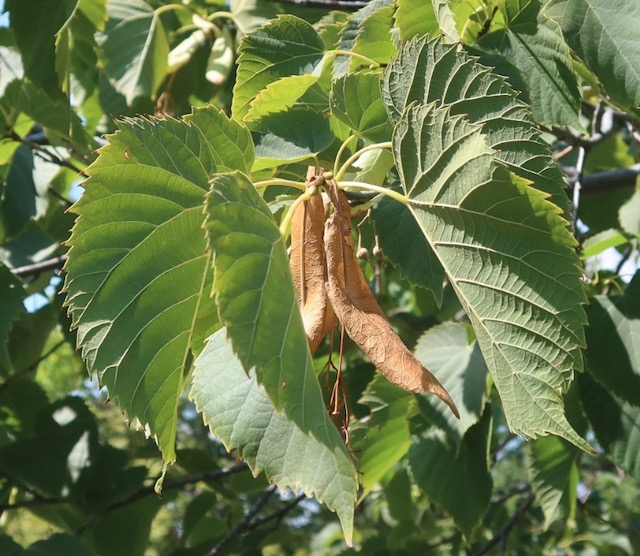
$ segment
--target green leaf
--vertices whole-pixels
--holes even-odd
[[[243,120],[252,109],[257,111],[254,119],[261,113],[284,110],[293,102],[288,93],[279,107],[276,95],[291,85],[300,96],[319,78],[324,58],[324,45],[321,38],[310,24],[294,16],[282,15],[245,37],[239,48],[238,68],[232,103],[232,113],[235,120]],[[264,94],[265,98],[256,99],[257,95],[271,84],[287,77],[291,78],[280,85],[274,85],[275,89]],[[268,109],[260,107],[261,103],[268,103]]]
[[[480,420],[485,402],[485,394],[487,387],[487,369],[478,345],[469,326],[459,323],[447,323],[431,328],[421,336],[416,345],[414,352],[419,361],[435,375],[453,399],[460,413],[460,419],[456,419],[450,412],[446,412],[427,395],[421,394],[418,397],[420,408],[438,427],[446,431],[451,439],[459,444],[467,430]]]
[[[640,188],[637,187],[630,199],[620,207],[619,214],[619,218],[620,224],[625,231],[630,234],[640,235]]]
[[[447,42],[460,42],[460,37],[457,30],[454,14],[449,5],[449,0],[431,0],[434,7],[435,15],[437,19],[439,27],[444,36],[447,40]]]
[[[251,171],[255,172],[262,169],[293,162],[304,160],[321,152],[332,144],[334,137],[330,127],[329,120],[321,113],[310,108],[293,108],[286,112],[268,115],[262,118],[258,124],[254,124],[253,135],[255,146],[256,161]]]
[[[338,432],[329,421],[310,355],[288,261],[286,246],[269,208],[247,177],[238,172],[216,175],[211,182],[211,190],[207,200],[205,227],[214,256],[215,279],[214,284],[215,299],[221,321],[225,325],[235,352],[247,371],[255,367],[258,382],[262,384],[278,411],[284,409],[289,419],[305,432],[333,436],[340,441]]]
[[[203,352],[196,361],[191,396],[212,433],[220,437],[228,450],[237,448],[255,475],[262,472],[282,489],[289,487],[295,491],[302,489],[308,496],[312,495],[338,513],[346,538],[351,539],[353,514],[357,485],[355,470],[340,438],[323,408],[323,415],[317,415],[318,421],[312,435],[285,414],[277,411],[264,387],[258,384],[255,369],[246,374],[244,366],[233,352],[224,329],[210,338]],[[274,339],[274,348],[278,347]]]
[[[530,482],[537,499],[542,508],[545,519],[544,528],[548,529],[553,522],[559,519],[565,520],[575,514],[577,498],[576,493],[579,477],[578,461],[579,451],[573,446],[558,437],[546,437],[537,439],[527,444],[528,464],[527,469]]]
[[[351,165],[349,171],[344,174],[344,181],[356,181],[381,186],[387,182],[389,171],[393,168],[394,164],[393,156],[389,150],[385,149],[373,149],[362,153]],[[345,186],[345,190],[349,191],[349,186]]]
[[[8,84],[15,80],[20,80],[25,76],[20,53],[15,46],[15,37],[11,30],[5,28],[0,30],[0,99],[4,94]]]
[[[67,534],[61,533],[57,533],[44,540],[38,541],[32,544],[22,552],[16,553],[22,556],[92,556],[93,552],[81,538]]]
[[[270,20],[275,18],[282,11],[278,4],[267,2],[263,0],[230,0],[230,10],[233,15],[233,20],[238,26],[239,31],[245,35],[253,33]]]
[[[415,219],[407,207],[384,195],[373,209],[372,214],[380,244],[387,258],[400,269],[401,275],[413,284],[430,289],[433,293],[437,303],[441,306],[443,295],[443,284],[446,277],[445,271],[421,231]]]
[[[536,127],[527,106],[516,98],[516,93],[505,81],[466,53],[458,51],[456,45],[443,45],[437,40],[421,39],[408,40],[388,67],[382,84],[382,96],[392,121],[396,121],[407,106],[414,101],[424,105],[436,101],[450,107],[452,115],[463,114],[472,122],[480,124],[489,146],[496,151],[495,156],[508,165],[511,171],[522,177],[535,183],[535,187],[553,195],[552,201],[563,209],[566,214],[570,214],[570,203],[564,191],[563,176]]]
[[[131,106],[137,97],[148,97],[153,98],[166,73],[169,50],[168,40],[160,17],[148,4],[141,0],[110,0],[108,4],[109,17],[104,34],[99,42],[104,58],[104,70],[115,90],[124,96],[128,105]]]
[[[379,71],[364,70],[359,72],[351,73],[333,81],[330,98],[332,114],[349,126],[353,132],[368,139],[373,142],[379,142],[388,141],[391,136],[391,126],[380,95],[380,85],[381,75]]]
[[[24,312],[23,300],[25,293],[20,283],[6,267],[0,264],[0,368],[9,369],[12,367],[7,348],[9,333],[15,320]]]
[[[495,72],[506,76],[513,87],[522,93],[521,99],[530,105],[535,120],[548,126],[570,125],[579,129],[580,96],[572,64],[571,53],[556,22],[539,14],[540,6],[539,0],[532,0],[509,20],[507,26],[482,36],[473,50],[481,55],[480,60],[484,65],[496,67]]]
[[[211,107],[196,111],[184,121],[136,118],[120,122],[120,131],[109,137],[110,143],[100,151],[100,157],[87,171],[90,177],[87,190],[72,210],[78,215],[72,233],[66,279],[67,304],[74,325],[78,330],[78,342],[90,373],[96,373],[132,420],[137,420],[154,436],[167,462],[174,461],[177,405],[191,362],[189,350],[197,335],[197,315],[210,313],[207,293],[211,282],[206,237],[202,229],[202,207],[210,178],[220,166],[250,165],[250,141],[249,132]]]
[[[466,432],[459,449],[449,444],[443,431],[428,432],[414,439],[409,452],[409,462],[413,476],[419,488],[434,502],[449,513],[467,538],[471,536],[488,509],[493,485],[488,459],[488,445],[491,432],[491,411],[486,409],[480,421]]]
[[[277,81],[270,83],[256,95],[250,103],[250,107],[244,118],[244,122],[253,122],[267,115],[285,111],[294,105],[304,94],[314,84],[318,81],[319,75],[296,75],[282,78]]]
[[[588,451],[589,445],[572,429],[563,412],[563,396],[572,381],[575,369],[581,369],[585,317],[582,305],[585,301],[575,251],[575,242],[557,208],[547,200],[545,194],[532,188],[521,179],[509,174],[494,159],[479,126],[451,114],[449,108],[413,105],[404,112],[394,132],[394,153],[409,208],[446,272],[453,287],[472,323],[480,346],[501,398],[509,427],[516,433],[533,438],[551,433],[564,437]]]
[[[621,399],[636,406],[640,406],[640,273],[636,273],[635,277],[627,287],[624,297],[611,299],[603,295],[595,296],[586,310],[590,322],[586,330],[589,359],[589,369],[596,379],[612,393]]]
[[[404,41],[417,36],[425,36],[434,37],[440,33],[440,29],[434,7],[433,2],[429,0],[397,0],[397,8],[394,15],[394,27],[399,29],[400,40]]]
[[[336,49],[358,54],[380,64],[386,64],[396,52],[396,48],[392,40],[391,29],[394,6],[394,0],[370,0],[367,5],[350,16],[341,30],[340,39],[336,46]],[[358,56],[338,55],[334,62],[334,77],[341,77],[362,67],[367,67],[371,63]]]
[[[598,441],[609,459],[640,481],[640,408],[629,404],[619,399],[596,382],[588,373],[578,377],[578,383],[583,406]]]
[[[5,7],[11,16],[11,27],[15,33],[16,43],[21,53],[25,75],[49,95],[55,98],[60,98],[59,78],[56,71],[55,52],[55,35],[68,19],[76,7],[78,0],[34,0],[27,2],[20,0],[7,0]]]
[[[633,236],[615,229],[609,229],[589,237],[583,243],[582,248],[581,258],[584,259],[595,256],[607,250],[608,249],[618,247],[627,244],[633,237]]]
[[[412,395],[390,383],[382,375],[377,375],[367,387],[359,403],[370,406],[372,411],[362,438],[358,438],[358,429],[354,430],[353,450],[358,456],[358,468],[362,490],[359,498],[361,502],[372,489],[406,454],[410,445],[409,417],[415,410],[415,403]]]
[[[547,15],[559,23],[568,44],[598,78],[609,95],[622,107],[637,109],[640,105],[640,70],[636,61],[640,58],[640,44],[637,40],[636,30],[638,19],[637,2],[612,2],[608,0],[551,0],[545,8]]]

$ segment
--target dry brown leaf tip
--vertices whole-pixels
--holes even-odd
[[[350,209],[346,197],[333,183],[328,189],[329,198],[336,209],[326,221],[324,228],[324,242],[326,258],[326,292],[335,313],[350,337],[370,359],[389,381],[410,392],[431,392],[443,400],[458,418],[459,413],[454,402],[435,376],[424,367],[404,344],[391,326],[370,289],[355,255],[351,230]]]

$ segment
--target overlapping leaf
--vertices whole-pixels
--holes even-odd
[[[341,30],[340,37],[336,48],[340,50],[359,54],[379,63],[385,63],[394,55],[396,50],[392,38],[390,30],[394,8],[392,0],[372,0],[364,7],[350,16]],[[337,56],[334,65],[334,77],[340,77],[361,67],[368,65],[366,61],[356,56],[341,55]]]
[[[250,134],[214,108],[200,110],[181,122],[176,120],[134,119],[121,122],[119,132],[109,137],[110,143],[100,151],[100,157],[87,171],[90,176],[86,192],[73,209],[78,215],[70,241],[71,248],[66,268],[66,303],[78,333],[78,342],[89,371],[95,373],[131,419],[140,421],[155,438],[167,462],[175,459],[174,445],[177,405],[191,361],[189,351],[197,322],[197,313],[208,310],[209,273],[206,239],[202,228],[202,206],[210,177],[217,169],[216,160],[224,160],[224,166],[250,166],[250,149],[231,150],[229,143],[250,144]]]
[[[514,14],[504,27],[483,36],[477,41],[476,48],[480,50],[482,63],[496,67],[496,72],[508,77],[512,86],[523,93],[522,99],[531,105],[532,114],[536,121],[549,126],[570,125],[577,128],[581,126],[578,117],[580,106],[580,99],[577,83],[573,72],[571,54],[557,23],[539,14],[540,4],[538,0],[527,3],[525,8]]]
[[[486,145],[481,126],[470,123],[460,116],[453,116],[448,108],[437,108],[433,105],[412,105],[402,114],[394,134],[394,154],[410,209],[448,276],[473,325],[486,362],[501,397],[508,422],[513,431],[530,438],[551,433],[560,435],[588,451],[590,446],[569,426],[563,411],[563,397],[573,377],[574,369],[582,368],[583,327],[585,320],[582,304],[585,300],[574,250],[575,242],[557,208],[543,194],[509,173],[494,160],[494,152]]]
[[[7,348],[7,342],[13,323],[24,310],[22,302],[25,295],[20,283],[5,266],[0,264],[0,370],[6,370],[10,369],[11,365]]]
[[[313,27],[305,21],[290,15],[283,15],[271,21],[244,39],[239,50],[238,69],[232,104],[233,117],[238,120],[244,119],[251,112],[255,112],[255,120],[259,115],[286,110],[319,78],[324,58],[324,43]],[[277,94],[287,90],[296,91],[296,95],[286,94],[279,99]],[[281,84],[276,84],[282,78],[288,78]],[[271,85],[271,90],[258,95],[265,90]]]
[[[432,41],[422,38],[408,41],[400,50],[397,56],[388,67],[382,84],[382,97],[393,121],[397,120],[405,108],[413,101],[424,104],[436,101],[451,107],[451,114],[465,114],[470,121],[481,125],[489,146],[496,151],[496,156],[508,165],[514,173],[535,183],[536,187],[554,196],[552,201],[569,214],[569,201],[563,190],[563,179],[562,174],[536,128],[527,106],[516,98],[516,93],[502,78],[491,73],[489,68],[481,65],[472,57],[458,50],[458,46],[441,44],[437,39]]]
[[[546,13],[560,24],[566,40],[569,45],[601,81],[608,94],[623,107],[637,109],[640,105],[640,70],[637,61],[640,57],[640,44],[637,39],[638,7],[636,2],[601,0],[552,0],[546,7]]]
[[[104,55],[104,70],[114,88],[126,98],[127,104],[131,105],[138,96],[153,97],[162,80],[165,76],[169,51],[168,40],[160,16],[147,4],[141,0],[110,0],[108,7],[109,20],[100,42]]]
[[[357,485],[354,467],[335,430],[327,436],[313,436],[304,431],[284,414],[276,410],[264,387],[258,384],[254,369],[247,374],[242,364],[234,354],[224,329],[213,336],[196,362],[191,395],[213,433],[221,438],[228,450],[238,448],[255,475],[264,471],[268,479],[282,488],[302,489],[306,494],[315,496],[338,514],[347,540],[352,537],[353,510]]]
[[[448,512],[466,537],[470,537],[482,518],[489,506],[493,483],[488,464],[487,448],[490,437],[492,420],[490,410],[485,410],[482,419],[466,432],[459,449],[449,444],[443,431],[428,432],[413,440],[409,453],[409,461],[414,478],[420,489],[433,501]]]

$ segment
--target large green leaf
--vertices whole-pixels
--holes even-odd
[[[508,20],[506,26],[481,37],[475,46],[481,55],[480,61],[489,66],[495,66],[495,72],[507,76],[512,86],[522,92],[522,99],[531,105],[532,113],[536,121],[549,126],[571,125],[577,128],[582,127],[578,118],[580,107],[580,98],[577,84],[573,71],[571,53],[556,22],[539,14],[540,4],[538,0],[529,2],[521,9],[512,14]]]
[[[202,207],[209,180],[218,167],[216,161],[222,159],[225,167],[250,166],[248,149],[230,149],[229,143],[250,144],[249,132],[213,108],[207,108],[182,121],[137,118],[121,122],[119,132],[109,137],[110,143],[100,151],[100,158],[86,171],[90,176],[86,191],[73,210],[78,216],[72,232],[66,279],[67,303],[74,325],[78,330],[78,342],[89,371],[97,374],[132,420],[137,420],[153,434],[167,461],[173,461],[177,405],[191,361],[189,351],[193,335],[198,333],[196,313],[208,311],[209,266],[206,239],[202,228]]]
[[[350,127],[352,131],[374,142],[389,141],[391,134],[391,128],[385,108],[380,96],[380,84],[381,74],[377,71],[367,70],[348,74],[332,82],[331,97],[330,96],[332,114]]]
[[[589,356],[589,369],[599,382],[619,398],[636,406],[640,406],[640,273],[638,271],[621,298],[613,299],[603,295],[594,296],[587,310],[589,322],[586,332]]]
[[[429,0],[397,0],[397,9],[394,15],[394,25],[399,31],[400,40],[406,40],[417,36],[421,36],[425,35],[432,36],[439,34],[440,30],[436,16],[433,3]]]
[[[157,89],[165,76],[169,51],[168,40],[160,17],[151,7],[142,0],[110,0],[108,6],[109,19],[103,36],[100,41],[104,58],[104,70],[115,90],[124,96],[128,105],[132,105],[135,99],[140,96],[153,98]]]
[[[254,369],[247,373],[233,351],[224,329],[212,336],[195,364],[191,395],[212,433],[220,437],[228,450],[237,448],[255,475],[263,471],[268,479],[282,488],[302,489],[306,494],[315,496],[338,514],[347,538],[351,539],[353,514],[357,485],[355,469],[334,427],[328,421],[326,412],[318,420],[325,425],[318,427],[313,435],[306,432],[285,414],[276,410],[263,386],[259,386]]]
[[[366,57],[380,64],[386,64],[395,53],[396,49],[392,39],[391,28],[394,6],[393,0],[371,0],[367,5],[351,15],[342,28],[336,48],[344,52],[349,51]],[[367,60],[357,56],[341,54],[337,56],[334,65],[334,77],[340,77],[359,68],[369,66]]]
[[[638,15],[638,1],[614,0],[551,0],[546,7],[546,13],[560,24],[566,40],[569,45],[599,79],[609,95],[624,108],[638,108],[640,104],[640,70],[637,61],[640,57],[640,44],[637,39]]]
[[[456,443],[460,443],[467,430],[480,420],[485,402],[485,394],[487,387],[487,370],[478,345],[469,326],[459,323],[447,323],[431,328],[419,338],[414,351],[419,361],[435,375],[453,399],[460,413],[460,420],[449,412],[443,411],[439,404],[434,403],[432,397],[423,394],[419,395],[419,405],[423,412],[440,428],[444,429]]]
[[[433,105],[411,105],[401,116],[394,134],[394,153],[405,194],[409,199],[409,207],[438,258],[472,323],[486,362],[500,394],[507,420],[512,430],[529,438],[552,433],[564,437],[588,451],[590,447],[569,425],[563,411],[563,396],[572,381],[575,369],[582,369],[583,326],[586,321],[582,305],[585,301],[575,251],[575,242],[556,206],[548,201],[545,194],[532,188],[523,180],[508,173],[494,158],[494,152],[487,146],[479,125],[470,123],[460,116],[453,116],[448,108],[437,108]]]
[[[238,69],[232,104],[233,117],[238,120],[244,119],[250,111],[255,112],[254,118],[261,113],[278,112],[286,109],[318,79],[322,68],[324,57],[324,43],[313,27],[305,21],[290,15],[282,15],[275,19],[243,39],[239,50]],[[284,94],[278,103],[277,93],[283,88],[291,88],[296,95]],[[270,85],[276,88],[257,99],[256,97]],[[289,78],[279,86],[274,83],[283,78]],[[268,108],[263,106],[265,102],[269,104]]]
[[[488,446],[491,433],[491,411],[486,409],[480,421],[469,429],[464,436],[459,449],[449,443],[444,431],[427,432],[413,441],[409,453],[409,461],[414,478],[421,490],[433,501],[448,512],[466,537],[470,537],[488,509],[493,485],[488,459]]]
[[[285,410],[289,419],[305,432],[310,432],[321,437],[332,435],[339,440],[338,432],[328,419],[321,392],[315,373],[293,284],[284,240],[267,205],[248,178],[243,173],[236,172],[215,175],[207,201],[205,226],[214,256],[214,293],[220,319],[225,326],[235,352],[247,371],[254,368],[258,381],[265,389],[278,411]]]
[[[582,404],[598,441],[604,450],[607,457],[638,480],[640,480],[640,408],[632,406],[619,399],[594,380],[590,374],[584,373],[578,381]]]
[[[567,519],[574,516],[577,503],[576,491],[579,478],[578,460],[579,452],[576,448],[558,437],[547,437],[536,439],[527,445],[528,463],[527,470],[532,486],[545,517],[545,529],[558,519]]]
[[[489,146],[496,151],[496,156],[505,163],[518,175],[535,183],[536,187],[553,195],[553,202],[570,214],[570,204],[564,190],[563,176],[535,126],[527,105],[517,99],[516,93],[502,78],[491,73],[490,69],[477,63],[476,59],[459,50],[455,45],[445,45],[436,40],[429,41],[425,38],[411,40],[404,44],[397,56],[388,67],[382,84],[382,97],[393,121],[397,120],[405,108],[413,101],[424,104],[436,101],[451,107],[451,114],[465,114],[470,121],[481,125]]]
[[[7,343],[10,331],[14,322],[20,314],[24,312],[23,300],[25,293],[20,283],[4,265],[0,264],[0,369],[11,369],[11,364],[7,347]]]

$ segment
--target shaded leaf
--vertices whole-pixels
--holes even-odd
[[[570,214],[570,203],[564,191],[563,176],[535,125],[527,105],[518,100],[515,92],[503,78],[491,73],[490,69],[477,63],[476,59],[458,50],[455,45],[443,45],[437,40],[421,39],[408,40],[388,67],[383,80],[382,96],[391,118],[395,122],[406,107],[413,101],[423,104],[437,101],[450,107],[452,115],[463,114],[472,122],[481,125],[482,133],[486,134],[488,146],[495,150],[495,156],[506,164],[517,175],[533,182],[537,188],[553,195],[552,201],[562,208],[566,214]]]
[[[288,15],[280,15],[277,20],[273,20],[243,39],[239,49],[238,68],[232,104],[232,116],[238,120],[244,119],[252,108],[251,103],[266,87],[282,78],[291,77],[287,82],[291,87],[294,83],[301,95],[319,76],[324,56],[324,45],[321,38],[310,24],[294,16]],[[278,100],[272,93],[265,98],[271,103],[269,111],[279,111],[274,108],[274,102]],[[253,109],[257,111],[260,101],[256,99]],[[286,109],[288,99],[283,105],[282,109]],[[276,91],[282,90],[279,85]]]
[[[119,132],[109,137],[110,143],[100,151],[100,158],[86,171],[91,177],[86,191],[72,210],[79,215],[73,228],[66,271],[67,306],[78,333],[78,342],[90,373],[95,373],[132,420],[138,419],[155,438],[166,461],[173,462],[178,400],[191,364],[189,349],[197,332],[197,315],[210,313],[206,293],[211,283],[205,234],[202,230],[202,204],[218,159],[226,165],[250,164],[250,150],[232,146],[250,144],[249,132],[213,108],[205,108],[182,121],[133,118],[121,123]]]
[[[495,72],[506,76],[514,88],[522,92],[521,99],[530,105],[535,120],[548,126],[570,125],[580,130],[581,124],[578,117],[580,109],[580,97],[576,80],[573,71],[571,53],[556,22],[539,14],[540,4],[539,0],[531,0],[520,12],[512,14],[506,26],[481,37],[475,45],[474,52],[480,53],[480,60],[483,64],[496,67]]]
[[[359,439],[357,428],[354,434],[353,450],[358,456],[358,468],[362,490],[359,497],[360,502],[372,489],[406,454],[410,445],[409,417],[415,410],[415,403],[412,395],[388,382],[379,375],[370,382],[359,402],[370,406],[372,412],[363,437]]]
[[[254,126],[252,134],[255,145],[256,162],[252,170],[256,171],[287,163],[301,161],[321,152],[332,144],[334,137],[328,119],[322,114],[310,108],[293,108],[286,112],[268,115],[262,118],[258,124]]]
[[[619,219],[621,227],[628,233],[633,234],[640,235],[640,188],[636,188],[631,198],[619,208]]]
[[[619,398],[636,406],[640,406],[640,273],[636,273],[635,277],[627,287],[624,297],[611,299],[603,294],[593,297],[587,311],[589,322],[586,333],[589,357],[589,369],[596,379],[612,393]]]
[[[460,443],[467,430],[480,420],[485,402],[485,394],[487,387],[487,369],[478,346],[468,325],[457,323],[447,323],[431,328],[420,337],[414,350],[416,357],[428,368],[432,369],[440,378],[444,387],[450,393],[460,412],[460,419],[454,419],[452,415],[425,395],[419,395],[419,407],[438,427],[444,429],[454,442]]]
[[[638,21],[637,3],[605,0],[553,0],[545,7],[547,15],[559,23],[568,44],[598,78],[609,95],[624,108],[632,108],[637,109],[640,105],[640,70],[636,62],[640,57],[640,44],[637,40],[636,27],[633,23]]]
[[[8,84],[15,80],[22,80],[24,73],[21,55],[15,44],[15,38],[13,32],[6,28],[0,29],[0,98],[4,96],[5,90]]]
[[[388,141],[391,136],[391,128],[385,108],[380,95],[380,85],[381,75],[379,71],[364,70],[359,72],[351,73],[333,81],[330,98],[332,114],[351,128],[352,132],[362,136],[374,142]]]
[[[578,383],[583,406],[598,441],[608,458],[638,480],[640,476],[640,408],[632,406],[617,398],[596,382],[590,374],[586,373],[578,377]]]
[[[566,520],[574,515],[577,503],[577,489],[579,477],[578,461],[579,451],[569,443],[557,437],[546,437],[537,439],[527,444],[528,463],[527,470],[536,499],[541,506],[545,517],[544,526],[546,530],[553,522],[559,519]]]
[[[100,42],[104,59],[104,70],[115,90],[124,96],[128,105],[132,105],[135,99],[140,96],[155,98],[155,94],[166,73],[169,50],[168,40],[160,17],[144,0],[110,0],[108,4],[109,19]]]
[[[12,367],[7,346],[10,331],[14,322],[24,310],[23,301],[25,294],[21,284],[5,266],[0,265],[0,367],[8,370]]]
[[[250,107],[244,118],[245,122],[259,121],[264,116],[280,112],[284,112],[295,104],[309,89],[314,84],[318,81],[319,75],[296,75],[281,78],[277,81],[267,84],[265,88],[258,92],[250,103]]]
[[[248,373],[234,353],[224,329],[213,336],[196,362],[191,396],[212,432],[220,437],[228,450],[237,448],[255,475],[262,472],[282,489],[302,490],[309,496],[313,495],[339,515],[346,538],[351,539],[353,515],[357,484],[355,469],[335,428],[329,420],[326,411],[321,414],[311,435],[283,413],[277,412],[264,387],[258,384],[254,369]]]
[[[430,289],[433,293],[437,303],[441,305],[443,294],[443,284],[446,277],[444,269],[422,233],[418,224],[407,206],[401,204],[385,195],[375,206],[372,213],[380,244],[387,258],[400,269],[401,275],[413,284]]]
[[[26,76],[48,94],[55,98],[60,98],[59,78],[56,71],[55,52],[55,35],[68,19],[76,7],[78,0],[33,0],[29,2],[22,0],[7,0],[5,8],[11,15],[11,27],[15,33],[15,40],[22,56],[22,62]]]
[[[341,29],[340,36],[336,49],[362,55],[380,64],[385,64],[395,54],[396,50],[390,31],[394,9],[394,0],[371,0],[367,5],[351,15]],[[337,56],[334,62],[334,77],[341,77],[364,66],[369,66],[369,62],[357,56],[341,55]]]
[[[449,444],[443,431],[428,432],[414,439],[409,451],[409,462],[412,474],[419,488],[434,502],[449,513],[467,538],[471,536],[488,509],[493,486],[487,454],[492,419],[490,410],[485,410],[482,419],[465,433],[459,449]]]
[[[534,189],[496,164],[479,126],[451,114],[449,109],[429,106],[410,106],[401,117],[394,134],[394,152],[405,194],[410,199],[409,208],[444,268],[455,291],[472,323],[486,362],[500,395],[509,426],[516,433],[533,438],[551,433],[564,437],[588,451],[589,445],[572,429],[563,412],[563,396],[572,381],[575,369],[581,369],[585,317],[582,305],[585,301],[574,249],[575,242],[557,208],[546,199],[546,195]]]

